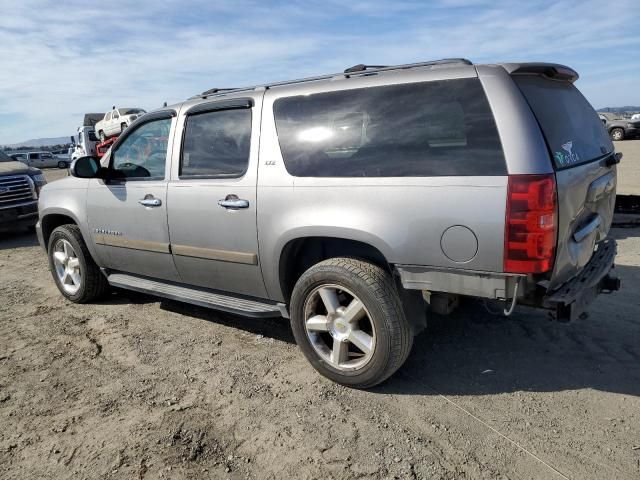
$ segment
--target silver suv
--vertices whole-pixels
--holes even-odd
[[[617,290],[620,282],[610,274],[615,256],[615,242],[607,237],[612,220],[616,186],[616,164],[621,160],[596,113],[573,84],[578,74],[563,65],[535,63],[475,65],[463,58],[389,67],[355,66],[339,74],[233,90],[213,89],[179,104],[144,115],[129,127],[100,162],[91,157],[80,158],[71,166],[72,177],[47,185],[41,193],[38,230],[41,245],[47,251],[54,280],[65,297],[77,303],[92,301],[114,286],[253,317],[288,316],[299,347],[319,373],[347,386],[366,388],[384,381],[402,365],[411,350],[414,335],[425,328],[429,312],[449,313],[463,296],[503,300],[507,315],[517,303],[549,309],[560,320],[576,318],[599,292]]]

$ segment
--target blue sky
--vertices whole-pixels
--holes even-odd
[[[640,104],[640,4],[637,0],[597,1],[540,1],[463,0],[405,1],[353,0],[347,3],[332,0],[306,1],[188,1],[149,0],[96,2],[72,1],[0,0],[0,145],[33,138],[72,135],[85,112],[106,111],[113,105],[151,109],[181,100],[214,86],[240,86],[339,71],[356,63],[395,64],[449,57],[466,57],[477,63],[526,60],[550,61],[568,64],[581,74],[578,86],[595,107]]]

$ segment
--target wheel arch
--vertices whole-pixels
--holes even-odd
[[[278,263],[278,283],[284,299],[288,302],[296,282],[305,271],[313,265],[329,258],[342,257],[351,257],[369,261],[391,273],[392,269],[388,260],[379,248],[367,242],[347,237],[310,235],[289,239],[280,251]]]
[[[51,233],[58,227],[67,224],[73,224],[79,227],[83,239],[94,261],[100,266],[102,266],[100,256],[97,254],[94,243],[87,230],[88,226],[79,219],[73,212],[64,209],[50,208],[40,213],[40,227],[42,239],[42,246],[46,251],[48,248],[48,244]]]

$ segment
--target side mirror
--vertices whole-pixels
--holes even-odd
[[[86,157],[81,157],[73,161],[69,169],[72,176],[80,178],[101,178],[103,170],[97,158],[90,156],[84,156]]]

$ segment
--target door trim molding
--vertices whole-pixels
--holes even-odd
[[[135,240],[120,236],[100,234],[96,234],[94,237],[95,243],[101,245],[148,251],[162,253],[171,253],[170,247],[168,243],[157,242],[144,240]]]
[[[178,245],[172,244],[171,248],[174,255],[206,259],[211,260],[216,260],[234,263],[239,263],[253,265],[257,265],[258,261],[256,253],[222,250],[189,246],[187,245]]]

